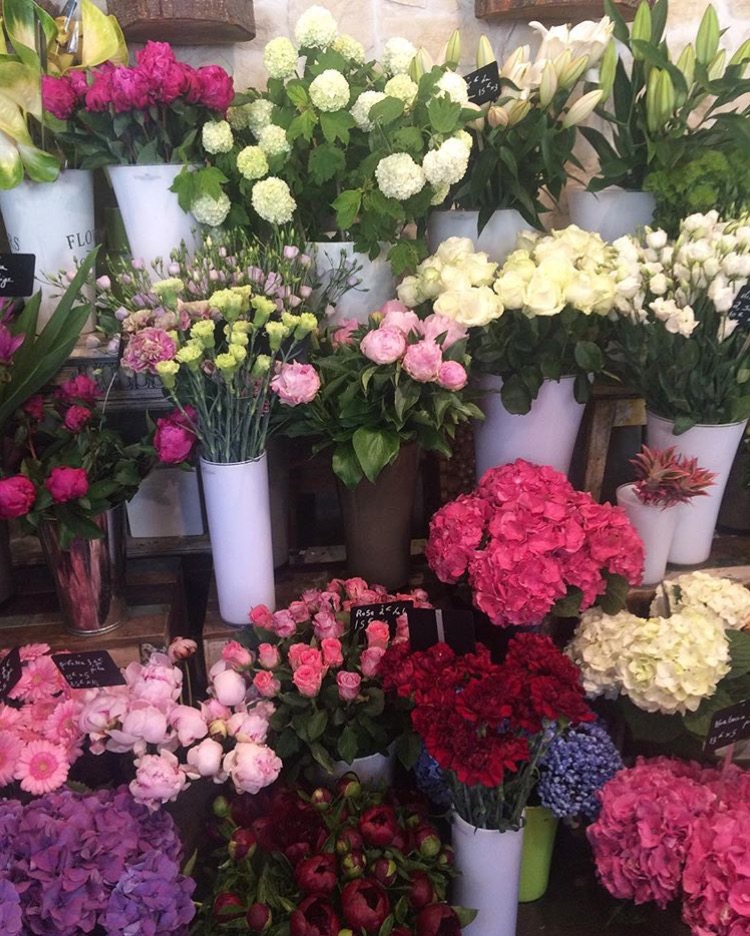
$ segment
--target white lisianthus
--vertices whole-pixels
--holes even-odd
[[[357,40],[351,36],[346,34],[340,34],[334,41],[332,46],[334,51],[355,64],[362,66],[365,62],[365,50],[362,44]]]
[[[667,244],[668,240],[668,236],[665,231],[660,229],[656,230],[651,230],[647,229],[646,242],[649,248],[653,250],[662,250]]]
[[[251,195],[252,206],[258,215],[269,223],[279,225],[291,222],[297,205],[286,182],[274,176],[257,182],[253,187]]]
[[[296,72],[299,56],[298,51],[289,39],[285,37],[276,37],[266,44],[263,55],[263,62],[270,78],[285,80],[293,76]]]
[[[380,191],[386,196],[402,201],[406,200],[421,191],[425,184],[426,179],[422,167],[417,164],[409,154],[403,153],[396,153],[383,158],[378,164],[375,171],[376,178]]]
[[[414,45],[408,40],[398,37],[392,37],[386,44],[382,56],[381,63],[384,70],[388,75],[406,74],[417,51]]]
[[[402,101],[407,108],[411,107],[417,97],[418,91],[418,86],[407,74],[398,74],[390,78],[384,87],[384,91],[386,95]]]
[[[346,107],[349,103],[351,93],[349,85],[343,74],[335,69],[326,69],[310,83],[309,93],[312,104],[319,110],[325,112],[333,112]]]
[[[225,221],[231,208],[231,203],[229,197],[223,193],[216,199],[206,194],[199,195],[192,203],[191,211],[196,221],[211,227],[218,227]]]
[[[373,126],[369,118],[370,109],[376,104],[385,99],[387,95],[382,92],[376,91],[365,91],[358,98],[350,110],[350,113],[358,128],[369,133]]]
[[[449,186],[457,183],[463,178],[467,171],[470,153],[462,141],[454,138],[449,138],[442,143],[438,149],[428,152],[423,159],[423,168],[428,182],[435,187]]]
[[[300,46],[306,48],[313,48],[326,49],[333,43],[338,33],[338,27],[336,21],[330,11],[320,5],[314,5],[306,10],[298,19],[295,29],[295,39]]]
[[[685,337],[690,337],[698,324],[694,311],[690,306],[685,306],[675,315],[666,320],[665,327],[668,332]]]
[[[481,327],[500,317],[504,310],[499,298],[489,286],[481,286],[445,291],[434,301],[433,308],[436,313],[453,320],[466,327]]]
[[[468,85],[463,77],[452,71],[446,71],[437,82],[436,89],[439,93],[441,92],[447,94],[452,101],[459,104],[464,105],[469,102],[468,89]]]
[[[667,292],[669,285],[667,278],[664,273],[659,273],[649,279],[649,287],[652,293],[657,296],[662,296]]]
[[[217,154],[230,152],[234,144],[234,139],[230,125],[225,119],[221,121],[210,121],[203,125],[202,132],[202,143],[205,150],[211,154]]]
[[[268,161],[265,152],[258,146],[247,146],[237,155],[237,169],[244,178],[250,181],[254,181],[262,178],[268,174],[269,168]]]
[[[271,101],[263,98],[261,98],[244,106],[246,125],[256,138],[264,128],[271,124],[273,105]]]
[[[269,157],[284,155],[288,154],[291,150],[291,146],[287,138],[286,132],[283,128],[273,124],[270,124],[261,130],[258,136],[258,147]]]

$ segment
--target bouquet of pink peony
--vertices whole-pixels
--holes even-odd
[[[309,590],[287,608],[272,613],[264,606],[256,606],[251,613],[253,629],[248,639],[255,651],[248,659],[247,674],[260,696],[273,700],[276,709],[270,720],[272,744],[293,774],[314,762],[330,772],[336,760],[350,764],[357,758],[386,752],[393,743],[401,760],[409,766],[417,758],[413,736],[408,731],[408,713],[400,706],[386,702],[382,685],[381,663],[389,645],[409,639],[405,613],[400,616],[392,632],[386,622],[374,616],[368,625],[357,630],[351,626],[351,609],[356,606],[376,605],[394,601],[409,601],[416,607],[431,607],[422,589],[406,594],[391,595],[380,585],[369,586],[361,577],[344,580],[333,579],[323,590]]]
[[[598,602],[604,608],[618,610],[623,606],[627,585],[639,583],[643,565],[643,545],[622,509],[596,503],[588,493],[576,491],[564,475],[547,466],[537,466],[520,459],[512,464],[488,470],[473,493],[462,495],[439,510],[432,518],[426,552],[428,562],[442,582],[469,581],[475,606],[497,625],[539,625],[547,614],[574,615]]]

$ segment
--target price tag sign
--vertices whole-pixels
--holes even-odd
[[[51,657],[71,688],[76,689],[100,688],[127,684],[115,662],[107,651],[85,651],[80,653],[56,654]]]
[[[729,707],[720,710],[714,713],[704,746],[704,750],[709,754],[719,749],[734,744],[739,741],[750,738],[750,699],[748,699]]]
[[[746,328],[750,326],[750,285],[746,285],[739,291],[729,312],[729,318],[738,321],[740,325]]]
[[[35,254],[0,254],[0,297],[25,297],[34,294]]]
[[[500,94],[501,86],[498,65],[495,61],[464,76],[468,86],[468,96],[470,102],[479,105],[497,100]]]
[[[364,630],[372,621],[385,621],[389,626],[392,637],[395,633],[398,619],[413,608],[413,602],[408,600],[394,602],[356,606],[351,609],[350,621],[352,630]]]
[[[9,694],[19,681],[22,675],[22,666],[19,647],[14,647],[0,662],[0,701],[6,700]]]
[[[474,653],[476,644],[474,622],[472,611],[431,609],[420,609],[408,610],[410,646],[413,651],[425,650],[437,643],[446,643],[458,654]]]

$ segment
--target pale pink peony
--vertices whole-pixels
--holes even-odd
[[[166,715],[162,709],[145,701],[136,700],[130,704],[129,709],[122,720],[121,728],[110,731],[110,742],[107,748],[120,752],[132,750],[139,754],[144,752],[147,744],[160,745],[166,743],[171,734]]]
[[[381,328],[394,328],[400,331],[406,336],[412,333],[419,333],[421,324],[418,315],[410,310],[398,300],[390,300],[380,310],[383,315]]]
[[[273,677],[270,671],[265,670],[255,674],[253,681],[253,685],[260,695],[264,698],[269,699],[275,697],[279,692],[281,688],[281,684],[279,680]]]
[[[313,698],[317,696],[320,690],[323,676],[323,670],[322,665],[318,667],[310,664],[305,664],[297,669],[293,675],[293,682],[300,694],[306,697]]]
[[[171,642],[168,648],[167,653],[169,660],[174,664],[179,661],[184,660],[195,654],[197,650],[197,642],[191,639],[180,637],[175,637]]]
[[[274,782],[278,777],[282,767],[282,762],[269,747],[251,742],[246,743],[238,743],[235,748],[226,755],[224,759],[223,768],[233,782],[238,793],[246,792],[255,795],[262,789]]]
[[[200,709],[203,716],[208,724],[217,721],[223,721],[228,719],[231,714],[231,710],[222,704],[215,698],[212,698],[200,703]]]
[[[231,708],[244,702],[247,694],[247,685],[243,676],[234,670],[228,669],[215,675],[212,680],[212,687],[215,698],[222,704]]]
[[[384,650],[388,647],[390,636],[389,626],[386,622],[374,620],[366,627],[366,635],[368,647],[380,648]]]
[[[399,360],[404,354],[406,350],[406,339],[402,331],[393,327],[381,327],[367,333],[360,342],[360,350],[365,357],[379,365],[391,364]]]
[[[331,343],[334,349],[345,345],[351,345],[353,342],[353,335],[360,326],[360,323],[355,319],[347,319],[339,321],[337,329],[331,334]]]
[[[62,746],[43,740],[36,740],[27,744],[18,756],[14,778],[20,781],[21,789],[33,795],[42,795],[56,790],[66,782],[69,770],[69,763],[66,751]]]
[[[442,351],[439,345],[435,342],[423,339],[415,344],[409,346],[404,357],[403,366],[408,375],[417,382],[432,382],[437,380],[442,361]]]
[[[358,696],[361,684],[361,676],[357,673],[343,670],[338,672],[336,678],[339,696],[342,700],[347,702],[354,701]]]
[[[218,778],[221,772],[222,759],[224,754],[223,746],[218,742],[210,738],[206,738],[197,745],[190,748],[187,753],[187,773],[191,778],[206,777],[214,777]]]
[[[420,322],[420,333],[425,340],[436,342],[442,337],[441,347],[446,350],[457,342],[466,338],[468,334],[468,330],[454,320],[438,314],[432,314]]]
[[[282,364],[278,372],[271,381],[271,389],[276,393],[283,404],[290,406],[310,403],[316,396],[320,388],[320,379],[314,367],[309,364],[302,364],[295,361],[290,363]]]
[[[174,666],[166,654],[158,653],[152,655],[148,663],[144,665],[134,662],[129,664],[123,674],[134,698],[156,703],[168,701],[176,701],[180,696],[182,688],[183,675],[180,669]]]
[[[136,777],[129,785],[130,792],[137,801],[144,804],[152,811],[158,809],[160,804],[175,801],[188,782],[185,775],[181,769],[177,757],[169,751],[162,750],[158,755],[146,754],[136,760]]]
[[[362,673],[365,677],[371,678],[377,675],[379,670],[382,659],[386,651],[381,647],[369,647],[362,652],[360,660],[360,665]]]
[[[238,712],[232,715],[227,723],[227,728],[230,735],[240,742],[252,741],[258,743],[265,742],[268,731],[268,720],[254,711]]]
[[[463,365],[458,362],[452,361],[444,361],[439,367],[437,380],[440,385],[446,389],[453,391],[458,391],[464,388],[468,381],[468,375]]]
[[[112,728],[123,718],[128,706],[127,694],[118,687],[104,690],[91,690],[86,693],[82,710],[79,717],[79,725],[82,731],[99,740],[103,738],[108,730]]]
[[[278,666],[280,662],[280,654],[277,647],[269,643],[261,643],[258,648],[258,661],[261,666],[266,669],[272,669]]]
[[[169,724],[177,733],[180,745],[187,747],[206,737],[208,730],[206,720],[200,711],[192,706],[182,705],[176,705],[169,714]]]

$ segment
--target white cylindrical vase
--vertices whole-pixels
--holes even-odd
[[[131,536],[135,538],[156,538],[203,535],[204,527],[197,470],[187,471],[176,467],[158,466],[143,479],[136,494],[126,506],[127,519]]]
[[[698,425],[679,435],[673,435],[674,422],[647,412],[647,438],[649,447],[653,449],[664,449],[673,446],[680,455],[696,458],[699,466],[716,474],[715,482],[707,491],[706,495],[693,498],[690,502],[679,506],[679,513],[672,545],[668,558],[670,562],[681,565],[692,565],[702,563],[709,558],[715,529],[723,495],[736,453],[745,431],[747,421],[721,425]]]
[[[274,571],[267,458],[265,453],[257,459],[238,463],[221,464],[201,459],[200,463],[220,613],[226,623],[236,626],[248,625],[250,611],[254,606],[263,604],[273,611],[275,606]]]
[[[156,258],[161,257],[168,261],[171,250],[178,248],[183,240],[191,254],[196,244],[195,230],[198,226],[192,214],[184,212],[179,204],[177,194],[169,190],[175,178],[182,171],[183,165],[161,164],[157,165],[124,165],[107,167],[107,172],[115,193],[133,258],[142,260],[148,269]]]
[[[478,231],[479,212],[459,210],[433,210],[428,217],[427,236],[430,252],[434,253],[443,242],[453,236],[472,239],[475,250],[487,252],[489,259],[502,264],[508,255],[515,249],[518,235],[531,227],[515,209],[496,210],[481,232]]]
[[[655,585],[663,580],[680,513],[680,505],[665,507],[643,503],[637,496],[634,483],[618,486],[616,493],[618,505],[624,509],[630,521],[644,544],[645,558],[642,585]]]
[[[378,257],[371,261],[368,255],[355,251],[353,242],[313,242],[308,247],[314,258],[318,280],[322,289],[328,286],[343,260],[356,265],[359,269],[352,274],[359,282],[344,293],[336,304],[335,311],[327,320],[333,324],[347,319],[354,319],[361,323],[367,322],[369,314],[377,311],[389,300],[396,297],[396,285],[385,247]]]
[[[351,764],[341,760],[333,762],[333,773],[328,773],[321,768],[315,768],[313,782],[320,786],[334,786],[336,781],[348,773],[355,773],[363,785],[368,787],[385,788],[390,788],[393,784],[395,776],[395,756],[389,747],[389,751],[386,755],[378,753],[363,757],[355,758]]]
[[[510,414],[504,407],[500,394],[502,378],[483,374],[479,382],[480,389],[486,393],[479,403],[485,414],[485,421],[475,423],[475,440],[476,470],[478,480],[490,468],[513,462],[519,458],[541,465],[549,465],[567,475],[585,407],[577,402],[574,395],[575,377],[564,377],[560,381],[544,380],[528,414]]]
[[[93,173],[88,170],[66,170],[52,183],[39,183],[27,180],[12,189],[0,191],[0,208],[12,253],[34,253],[36,261],[35,285],[43,294],[37,326],[40,330],[47,322],[57,306],[60,290],[47,284],[47,277],[75,269],[76,261],[82,261],[96,246],[93,181]],[[93,331],[94,321],[93,315],[83,329],[84,333]]]
[[[476,828],[454,813],[452,817],[452,843],[455,855],[455,866],[458,876],[454,883],[454,901],[457,905],[478,910],[477,918],[462,931],[469,936],[515,936],[523,840],[523,830],[502,832]]]
[[[638,230],[652,223],[655,206],[655,199],[653,193],[640,191],[630,191],[615,187],[610,187],[596,193],[577,189],[568,191],[569,215],[571,223],[586,231],[597,233],[607,242],[612,242],[622,236],[635,234]]]

